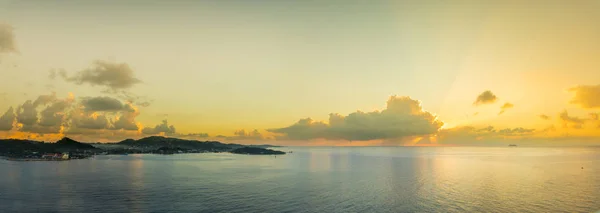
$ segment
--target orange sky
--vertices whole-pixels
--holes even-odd
[[[504,145],[509,143],[553,145],[577,145],[600,144],[600,59],[600,24],[600,4],[596,1],[485,1],[439,2],[374,0],[367,4],[351,1],[306,2],[284,1],[256,1],[254,7],[241,2],[231,3],[144,4],[133,7],[125,1],[119,3],[91,2],[64,3],[53,1],[32,2],[0,1],[0,136],[52,141],[65,135],[81,140],[106,142],[154,135],[251,143],[318,145],[384,146],[389,145]]]

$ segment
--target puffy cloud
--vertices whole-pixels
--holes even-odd
[[[505,111],[514,107],[514,105],[508,102],[507,102],[502,106],[501,107],[501,111],[498,113],[499,115],[504,113]]]
[[[345,116],[338,114],[330,114],[328,123],[313,120],[309,118],[299,120],[298,122],[290,126],[282,128],[270,129],[267,131],[280,134],[285,134],[285,138],[295,140],[318,139],[343,140],[365,140],[399,138],[410,136],[425,135],[435,133],[441,128],[444,122],[438,121],[436,116],[422,109],[421,104],[418,100],[414,100],[409,97],[403,97],[391,96],[387,102],[387,108],[381,111],[365,112],[358,111]]]
[[[113,112],[120,111],[124,109],[126,109],[127,106],[117,99],[109,97],[104,96],[104,97],[91,97],[84,98],[81,102],[86,111],[104,111]]]
[[[17,119],[18,123],[25,125],[34,125],[38,120],[38,113],[35,105],[33,104],[34,102],[30,100],[28,100],[17,108]]]
[[[140,113],[138,109],[131,104],[130,103],[126,105],[125,110],[124,110],[119,113],[121,113],[117,120],[113,122],[113,128],[119,130],[117,129],[130,130],[134,130],[138,131],[139,130],[141,125],[138,124],[135,120],[135,119]]]
[[[51,138],[63,136],[65,134],[82,136],[83,134],[88,135],[84,138],[96,137],[101,138],[118,138],[119,135],[125,136],[136,135],[140,135],[141,124],[135,121],[136,117],[140,114],[139,110],[131,103],[122,103],[117,99],[106,97],[86,97],[77,102],[72,94],[66,98],[57,98],[55,93],[48,95],[41,95],[33,100],[27,100],[16,108],[16,110],[10,109],[0,117],[0,131],[4,131],[3,135],[8,134],[15,137],[32,139],[32,138]],[[167,132],[169,134],[173,133],[175,128],[171,126]],[[159,126],[156,130],[161,131],[163,126]]]
[[[490,90],[486,90],[488,91],[485,91],[478,96],[473,104],[474,105],[476,106],[486,104],[490,104],[494,103],[498,100],[497,96],[493,94]]]
[[[565,109],[563,112],[559,114],[559,118],[563,124],[563,127],[566,128],[582,129],[584,125],[586,120],[578,117],[575,117],[569,116],[568,112]]]
[[[10,107],[0,118],[0,131],[8,131],[12,129],[13,129],[13,125],[16,118],[13,107]]]
[[[96,61],[91,68],[77,72],[74,76],[66,77],[66,73],[63,78],[69,82],[73,82],[79,85],[86,84],[94,86],[101,86],[105,87],[110,91],[116,91],[124,89],[128,89],[132,87],[136,84],[141,83],[141,80],[137,79],[134,75],[134,71],[127,64],[123,63],[113,63],[102,61]]]
[[[578,105],[583,108],[600,108],[600,83],[599,85],[591,86],[587,85],[577,86],[569,89],[570,92],[574,92],[575,94],[573,98],[571,99],[570,103]]]
[[[48,95],[41,95],[34,101],[28,100],[17,108],[17,122],[19,126],[19,131],[42,134],[57,134],[63,132],[66,113],[65,111],[70,107],[73,100],[73,96],[63,99],[58,99],[55,93]],[[38,114],[38,108],[45,106],[45,108]]]
[[[228,139],[233,140],[258,140],[265,139],[261,133],[256,129],[250,132],[247,132],[243,129],[239,130],[236,130],[233,137],[228,137]]]
[[[0,23],[0,53],[13,53],[17,52],[16,44],[15,40],[14,29],[11,25]]]
[[[550,116],[544,114],[540,114],[539,117],[540,118],[544,120],[550,120],[551,119]]]
[[[78,129],[106,129],[110,127],[110,124],[108,119],[106,115],[102,114],[94,113],[81,113],[76,116],[72,117],[71,122],[72,127]]]
[[[41,113],[41,118],[39,122],[39,125],[48,127],[49,126],[61,126],[64,120],[65,116],[65,110],[69,107],[71,103],[68,101],[60,101],[53,103],[44,109]]]
[[[142,131],[143,134],[152,135],[160,134],[169,135],[174,135],[176,132],[176,130],[174,126],[172,125],[169,126],[167,120],[163,120],[161,124],[156,125],[154,128],[150,127],[145,127]]]

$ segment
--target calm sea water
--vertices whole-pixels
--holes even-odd
[[[295,151],[285,156],[254,156],[223,154],[187,154],[166,156],[152,155],[103,156],[92,159],[57,162],[16,162],[0,160],[0,212],[595,212],[600,210],[600,148],[487,148],[465,147],[423,148],[407,147],[313,148],[286,147],[280,149]]]

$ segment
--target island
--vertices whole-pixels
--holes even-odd
[[[277,147],[269,145],[246,145],[227,143],[223,143],[216,141],[202,141],[173,138],[158,136],[150,136],[138,140],[128,139],[114,143],[85,143],[79,142],[67,137],[61,139],[55,142],[44,142],[28,140],[14,139],[0,139],[0,157],[7,160],[30,161],[59,161],[75,159],[83,159],[99,155],[116,155],[139,154],[161,154],[165,155],[191,153],[226,153],[256,155],[281,155],[286,153],[284,152],[265,148],[267,147]]]
[[[231,151],[231,153],[238,154],[261,155],[279,155],[286,154],[285,152],[274,150],[256,147],[241,147],[243,148],[238,148]]]

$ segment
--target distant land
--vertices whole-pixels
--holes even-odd
[[[216,141],[202,141],[173,138],[169,138],[160,136],[152,136],[137,140],[129,139],[124,140],[117,143],[82,143],[66,137],[54,143],[40,142],[39,141],[15,139],[0,139],[0,156],[9,160],[37,161],[42,160],[64,160],[88,158],[97,155],[105,155],[148,154],[170,154],[193,153],[217,153],[226,152],[236,154],[261,155],[278,155],[285,154],[285,152],[275,150],[267,149],[269,147],[278,147],[269,145],[252,145],[230,144],[223,143]]]

